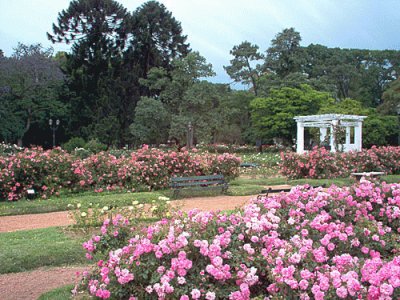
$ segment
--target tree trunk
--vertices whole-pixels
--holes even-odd
[[[23,145],[23,138],[26,132],[28,132],[31,126],[32,111],[29,107],[28,110],[28,117],[26,123],[25,129],[22,135],[22,136],[17,139],[17,143],[18,147],[22,147]]]

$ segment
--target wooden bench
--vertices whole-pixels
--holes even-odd
[[[176,198],[181,190],[184,188],[194,188],[198,190],[213,188],[222,188],[223,194],[228,188],[228,184],[225,180],[223,174],[217,175],[194,176],[190,177],[175,177],[171,178],[170,187],[174,189],[173,197]]]
[[[384,172],[354,172],[356,173],[351,173],[352,176],[355,177],[358,182],[360,182],[362,178],[370,177],[371,178],[378,178],[382,175],[386,175],[385,174]]]

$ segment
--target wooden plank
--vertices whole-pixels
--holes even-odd
[[[171,180],[172,182],[187,181],[207,180],[222,179],[224,179],[224,176],[222,175],[207,175],[203,176],[199,176],[181,177],[172,177]]]
[[[198,186],[203,186],[216,185],[220,185],[226,183],[222,181],[211,181],[203,182],[197,181],[195,182],[181,182],[172,184],[172,187],[181,187]]]

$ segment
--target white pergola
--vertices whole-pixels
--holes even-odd
[[[304,127],[310,127],[319,128],[320,134],[320,142],[323,142],[327,136],[328,128],[330,129],[329,133],[330,135],[329,144],[332,152],[336,152],[336,144],[333,132],[335,126],[346,127],[346,135],[345,144],[338,145],[346,152],[351,151],[361,151],[362,147],[362,123],[366,116],[336,114],[323,114],[321,115],[297,116],[294,118],[297,123],[297,137],[296,144],[297,142],[296,153],[304,153]],[[354,143],[351,143],[351,129],[354,128]]]

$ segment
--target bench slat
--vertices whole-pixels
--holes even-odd
[[[189,181],[206,180],[213,180],[218,179],[223,180],[224,178],[224,176],[222,175],[208,175],[204,176],[200,176],[182,177],[173,177],[171,178],[171,182]]]
[[[217,181],[204,181],[186,182],[177,182],[172,184],[173,187],[186,187],[190,186],[215,185],[223,184],[226,182],[219,180]]]

